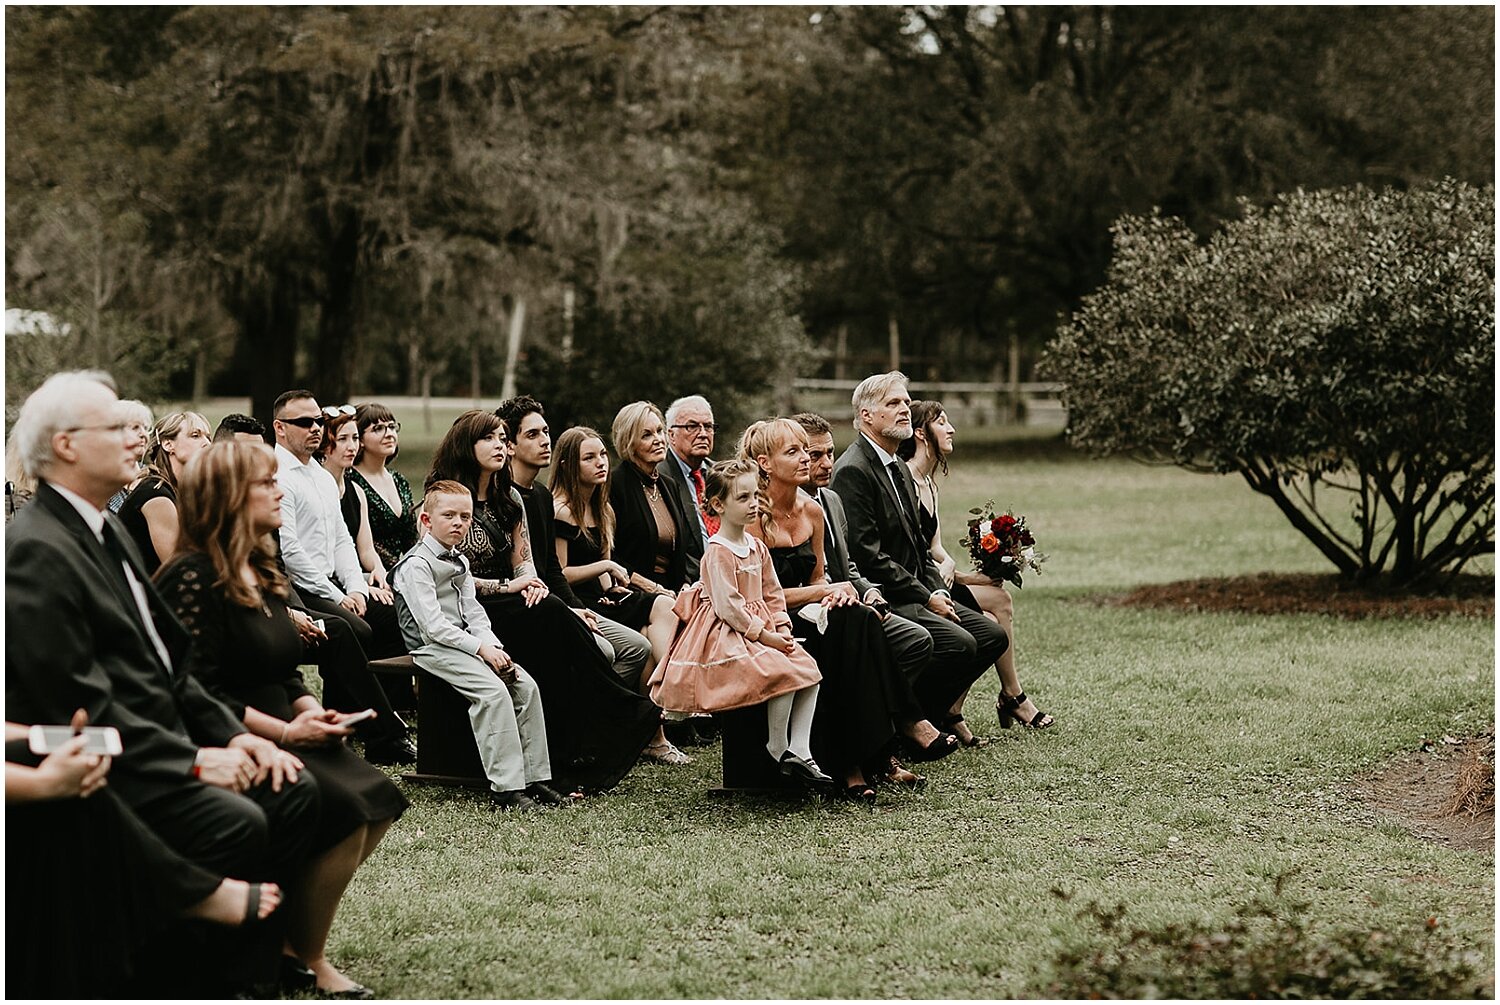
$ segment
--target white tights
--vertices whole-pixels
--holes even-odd
[[[781,695],[767,701],[768,737],[766,747],[772,758],[778,760],[789,749],[799,757],[811,760],[810,737],[819,685],[814,684],[795,692]]]

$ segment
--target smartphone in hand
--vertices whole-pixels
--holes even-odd
[[[72,739],[75,734],[72,727],[64,725],[31,725],[28,736],[28,745],[32,753],[40,755],[51,754]],[[103,756],[119,756],[122,752],[122,742],[118,730],[111,726],[86,726],[81,730],[85,740],[83,752]]]

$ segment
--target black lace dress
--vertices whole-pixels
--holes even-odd
[[[900,690],[905,684],[893,663],[877,613],[865,605],[829,608],[827,632],[823,633],[793,609],[793,635],[807,640],[802,644],[815,659],[823,676],[813,723],[812,750],[817,762],[836,777],[855,767],[877,771],[897,732],[892,710],[901,708]],[[811,538],[794,547],[769,548],[778,580],[784,590],[807,586],[817,564]]]
[[[157,579],[162,593],[194,638],[188,668],[241,719],[246,706],[289,721],[296,716],[291,703],[308,693],[301,677],[302,642],[281,598],[264,593],[262,607],[249,608],[233,602],[214,583],[216,576],[211,560],[203,553],[189,552],[176,556]],[[317,779],[323,807],[313,854],[326,850],[347,837],[359,825],[398,817],[409,804],[402,792],[385,774],[359,757],[345,743],[332,746],[289,748]]]
[[[482,594],[478,597],[507,653],[536,681],[542,700],[555,782],[601,792],[612,787],[631,769],[658,726],[660,712],[649,700],[624,686],[585,623],[554,595],[528,608],[520,594]],[[459,545],[476,579],[512,579],[512,533],[526,534],[521,520],[510,530],[503,528],[492,507],[479,504],[470,531]],[[518,494],[513,497],[518,509],[523,505]]]
[[[598,578],[571,584],[575,594],[590,609],[626,627],[638,631],[649,623],[656,595],[633,588],[623,591],[605,593]],[[581,529],[575,525],[561,521],[554,521],[554,529],[557,537],[567,542],[567,565],[571,567],[588,565],[601,561],[604,557],[598,541],[596,529]]]
[[[351,468],[345,477],[361,488],[366,498],[370,527],[376,551],[386,569],[392,568],[418,541],[417,513],[410,485],[403,475],[395,471],[390,471],[400,500],[400,512],[393,511],[384,498],[370,484],[357,469]]]

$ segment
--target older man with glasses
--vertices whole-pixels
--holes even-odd
[[[703,396],[693,395],[676,399],[667,409],[665,415],[669,448],[668,456],[658,465],[658,472],[664,484],[672,487],[687,512],[696,514],[699,534],[687,536],[687,578],[690,583],[699,577],[699,565],[709,537],[718,530],[718,518],[704,515],[702,506],[705,466],[713,451],[716,427],[711,407]]]

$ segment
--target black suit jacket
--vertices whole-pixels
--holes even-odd
[[[545,582],[550,593],[572,608],[581,608],[585,606],[575,594],[567,580],[557,556],[555,537],[555,508],[552,495],[546,486],[536,483],[529,489],[514,485],[522,498],[527,517],[528,534],[537,573]]]
[[[848,523],[847,545],[849,557],[858,570],[880,587],[885,598],[893,604],[925,604],[932,592],[945,588],[940,575],[931,558],[928,543],[921,540],[915,521],[916,501],[914,482],[905,464],[897,462],[903,489],[910,503],[910,512],[898,502],[897,489],[868,440],[861,434],[839,459],[834,468],[832,485],[843,503]]]
[[[665,488],[669,486],[676,495],[682,512],[693,529],[686,543],[686,578],[688,582],[696,581],[700,575],[700,563],[706,543],[695,490],[685,477],[678,461],[669,448],[668,455],[657,467],[660,484]]]
[[[847,545],[849,530],[847,515],[841,499],[832,488],[823,488],[814,491],[814,498],[825,511],[824,544],[826,573],[830,582],[848,582],[855,587],[861,598],[878,585],[864,577],[849,557]]]
[[[674,522],[676,546],[665,574],[658,576],[653,573],[657,548],[657,533],[649,502],[645,493],[646,479],[632,463],[624,462],[614,471],[610,491],[610,501],[616,520],[611,558],[632,573],[637,573],[675,591],[692,581],[687,578],[687,558],[690,539],[698,538],[701,550],[701,538],[696,523],[689,523],[690,517],[683,509],[678,495],[666,487],[671,484],[659,476],[659,484],[663,486],[662,497]]]
[[[164,666],[140,619],[138,608],[122,571],[71,504],[46,482],[39,486],[34,502],[17,515],[6,533],[6,715],[12,722],[66,724],[77,708],[86,708],[91,724],[114,726],[121,732],[123,753],[114,760],[109,783],[128,803],[141,803],[195,781],[191,771],[199,746],[222,746],[246,727],[185,670],[192,639],[153,587],[129,535],[112,516],[106,514],[138,580],[144,585],[154,623],[177,670]]]

